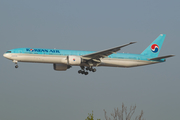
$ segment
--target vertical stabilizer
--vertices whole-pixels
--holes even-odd
[[[161,49],[163,43],[166,36],[165,34],[160,34],[148,47],[140,54],[154,57],[157,57]]]

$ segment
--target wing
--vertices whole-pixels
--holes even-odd
[[[159,57],[148,59],[151,60],[159,60],[171,57],[176,56],[174,55],[169,55],[165,56]]]
[[[105,50],[104,50],[97,52],[85,55],[82,56],[83,59],[88,59],[86,60],[93,59],[97,59],[106,57],[112,54],[117,52],[118,51],[123,47],[128,46],[128,45],[136,43],[137,42],[130,42],[130,43],[116,47]]]

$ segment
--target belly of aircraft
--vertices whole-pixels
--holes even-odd
[[[102,66],[117,67],[133,67],[146,65],[151,64],[157,63],[158,62],[147,61],[139,60],[125,59],[102,59],[101,62],[102,63],[98,66]]]

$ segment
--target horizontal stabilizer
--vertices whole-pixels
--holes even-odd
[[[169,55],[165,56],[157,57],[149,59],[150,60],[159,60],[171,57],[175,56],[176,55]]]

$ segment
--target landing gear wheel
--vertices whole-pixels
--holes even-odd
[[[84,71],[80,70],[81,72],[79,73],[84,74]]]
[[[82,71],[80,70],[78,71],[79,75]]]
[[[18,65],[16,65],[15,68],[18,68]]]
[[[81,68],[82,69],[77,72],[80,74],[88,75],[88,72],[87,72],[88,70],[91,71],[92,71],[92,68],[88,67],[85,68],[84,66],[80,66]],[[87,70],[86,72],[85,70],[86,70]]]
[[[85,67],[84,66],[80,66],[83,71]]]
[[[92,68],[92,72],[96,72],[96,71],[95,67],[93,70]]]

